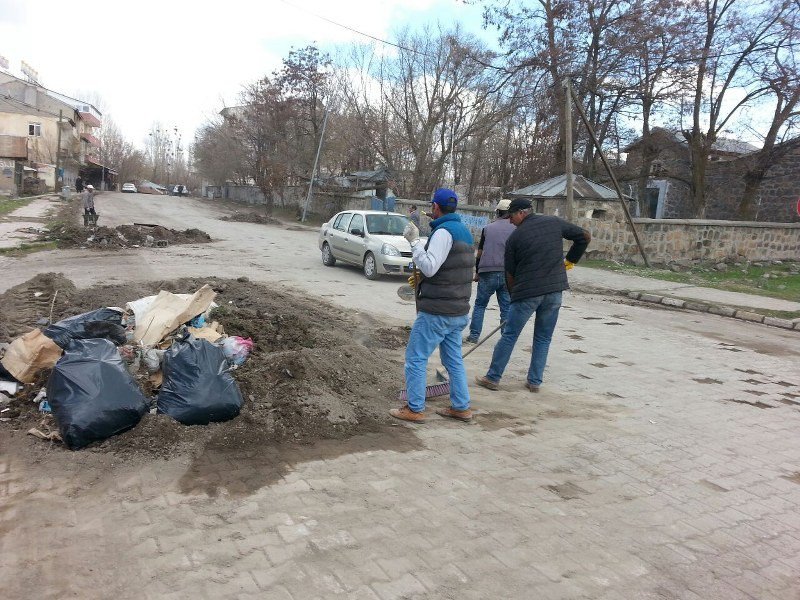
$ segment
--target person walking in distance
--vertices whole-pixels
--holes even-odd
[[[468,422],[472,417],[467,380],[462,355],[462,331],[468,325],[474,255],[473,236],[463,224],[459,215],[455,214],[458,198],[453,190],[442,188],[435,192],[432,202],[431,234],[424,246],[420,240],[418,228],[410,221],[402,233],[412,247],[413,260],[422,277],[411,276],[409,282],[414,284],[418,312],[411,331],[405,355],[405,377],[407,393],[407,404],[400,408],[388,411],[394,418],[414,422],[425,422],[425,390],[428,358],[439,347],[442,363],[449,374],[451,407],[437,410],[437,414]]]
[[[96,214],[94,202],[94,187],[90,184],[85,186],[85,188],[81,195],[82,197],[82,202],[84,210],[84,225],[89,225],[90,220],[95,222],[96,218]]]
[[[415,205],[411,205],[409,208],[409,214],[408,216],[411,222],[419,229],[420,227],[420,220],[419,213]]]
[[[500,322],[505,323],[510,303],[510,298],[505,281],[504,259],[505,245],[508,238],[515,230],[515,226],[510,222],[507,211],[511,201],[507,199],[501,199],[496,208],[497,219],[483,229],[476,256],[474,281],[478,282],[477,293],[473,309],[469,332],[466,342],[471,343],[477,343],[483,326],[484,316],[487,305],[492,296],[496,295],[500,313]]]
[[[509,361],[516,342],[528,320],[535,313],[532,353],[525,386],[532,392],[538,392],[541,386],[549,348],[561,305],[563,290],[569,288],[566,271],[579,261],[591,241],[590,232],[555,216],[538,215],[531,212],[531,201],[523,199],[514,199],[509,206],[510,221],[517,227],[506,242],[504,266],[511,302],[507,321],[501,337],[494,348],[491,363],[486,375],[475,378],[478,385],[495,391]],[[573,242],[564,259],[563,255],[563,238]]]

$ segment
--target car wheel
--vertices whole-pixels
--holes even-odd
[[[374,255],[369,251],[365,256],[363,264],[363,272],[366,278],[371,280],[375,280],[379,278],[378,267]]]
[[[327,242],[323,244],[322,251],[322,261],[325,266],[334,266],[336,263],[336,259],[333,255],[330,248],[329,244]]]

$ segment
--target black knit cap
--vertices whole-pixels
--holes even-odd
[[[532,205],[531,200],[522,198],[519,198],[512,200],[508,208],[508,213],[513,213],[522,210],[530,209]]]

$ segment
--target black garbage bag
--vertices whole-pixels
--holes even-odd
[[[94,441],[99,441],[133,428],[149,408],[143,393],[127,370],[115,346],[111,341],[103,339],[73,340],[51,373],[47,387],[47,398],[65,444],[72,450],[77,450]]]
[[[243,401],[241,394],[235,381],[228,371],[229,367],[221,348],[203,339],[199,339],[187,333],[184,338],[175,342],[164,354],[163,381],[157,400],[157,410],[186,425],[205,424],[230,420],[239,414]]]
[[[66,349],[74,339],[93,339],[100,338],[109,339],[117,345],[123,345],[126,341],[126,335],[125,328],[121,326],[122,315],[119,311],[108,308],[103,308],[67,318],[50,325],[43,330],[44,334],[55,342],[60,348]]]

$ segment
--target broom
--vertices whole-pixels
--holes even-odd
[[[447,378],[444,368],[437,368],[436,372],[436,376],[442,383],[435,384],[426,386],[425,391],[425,399],[430,398],[449,395],[450,391],[450,384]],[[502,323],[480,340],[462,355],[462,359],[465,358],[479,346],[481,345],[498,331],[506,323]],[[398,396],[400,401],[407,401],[407,389],[402,389]]]

